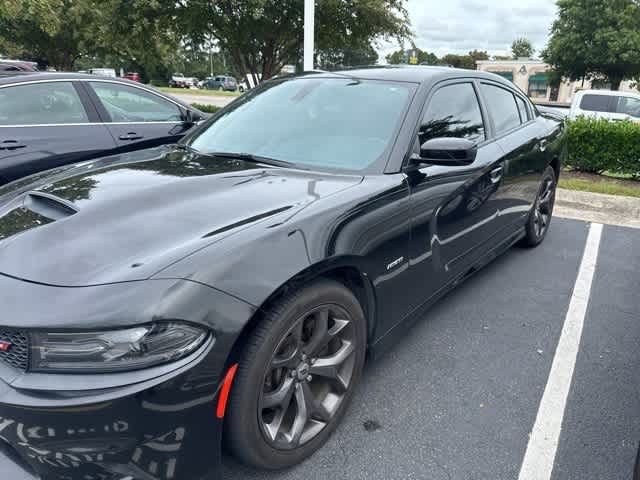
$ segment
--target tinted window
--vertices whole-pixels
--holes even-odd
[[[391,144],[415,86],[411,84],[361,80],[348,78],[301,78],[270,83],[248,95],[221,114],[192,140],[191,147],[204,152],[242,152],[315,167],[337,169],[360,170],[367,168],[383,156]]]
[[[466,138],[473,141],[479,142],[485,139],[484,127],[481,112],[475,91],[471,83],[461,83],[443,87],[436,91],[430,101],[419,130],[419,139],[421,144],[432,138],[443,137],[455,137]]]
[[[587,94],[583,96],[580,105],[580,109],[587,111],[609,112],[610,110],[609,106],[611,97],[606,95],[591,94]]]
[[[87,123],[88,119],[85,110],[77,93],[71,82],[51,82],[49,83],[38,83],[0,88],[0,125],[66,124],[71,123]]]
[[[182,114],[177,105],[156,95],[134,87],[114,83],[98,82],[91,82],[95,91],[111,118],[113,122],[141,122],[168,121],[177,122],[182,120]]]
[[[528,109],[525,100],[521,98],[518,96],[516,96],[516,101],[522,123],[526,123],[530,118],[529,110]]]
[[[491,85],[486,84],[482,84],[482,90],[486,100],[489,114],[492,119],[497,135],[505,132],[519,125],[520,125],[520,115],[515,100],[514,95],[509,91],[505,89]]]
[[[640,117],[640,99],[632,97],[619,97],[618,100],[616,112],[619,113],[629,115],[635,117]]]

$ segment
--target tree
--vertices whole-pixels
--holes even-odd
[[[297,0],[176,0],[177,20],[182,30],[191,37],[197,39],[207,34],[214,36],[223,50],[227,52],[238,71],[252,74],[255,81],[267,79],[276,74],[287,64],[299,64],[302,55],[303,41],[303,1]],[[374,0],[346,2],[342,0],[322,0],[321,7],[316,9],[315,38],[317,52],[356,51],[365,51],[377,38],[402,40],[410,37],[409,20],[404,0]]]
[[[511,46],[511,50],[513,59],[524,58],[531,58],[534,54],[534,49],[532,44],[526,37],[521,37],[514,40]]]
[[[438,57],[433,53],[425,51],[414,46],[407,50],[402,49],[393,52],[385,57],[388,64],[401,64],[405,63],[410,51],[415,51],[418,59],[418,64],[435,65],[439,63]]]
[[[610,83],[613,90],[618,90],[622,79],[640,77],[640,2],[636,0],[557,0],[559,15],[552,27],[549,42],[543,54],[544,60],[565,77],[575,80],[585,77],[591,79],[605,78]]]
[[[361,49],[349,48],[344,48],[323,50],[316,53],[316,62],[322,70],[333,70],[345,67],[349,67],[369,65],[373,65],[377,63],[378,59],[378,54],[373,46],[370,44]]]
[[[88,45],[92,42],[93,10],[98,7],[99,0],[85,0],[77,2],[72,0],[0,0],[0,45],[11,54],[51,65],[60,70],[71,70],[76,60],[88,52]]]

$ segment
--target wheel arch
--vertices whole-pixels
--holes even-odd
[[[374,288],[369,276],[362,266],[359,257],[343,257],[327,259],[312,265],[299,272],[283,283],[271,293],[267,299],[263,301],[254,314],[245,324],[233,345],[229,359],[235,359],[240,357],[245,340],[260,322],[264,312],[284,295],[294,289],[299,288],[321,278],[326,278],[334,280],[342,284],[353,293],[361,305],[367,324],[368,342],[371,342],[376,323],[376,296]]]

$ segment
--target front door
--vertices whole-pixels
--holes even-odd
[[[439,86],[428,101],[416,141],[416,153],[420,145],[431,138],[444,137],[462,137],[478,143],[477,159],[470,166],[428,166],[406,172],[411,189],[411,201],[413,222],[410,259],[410,283],[415,291],[416,307],[436,293],[447,283],[465,272],[480,256],[485,249],[481,248],[491,241],[496,232],[496,220],[499,207],[498,197],[503,174],[502,151],[498,145],[489,138],[489,131],[479,103],[476,87],[472,81],[459,81]]]
[[[184,123],[182,108],[169,100],[144,89],[120,83],[103,81],[90,81],[88,86],[91,95],[98,104],[98,110],[103,117],[110,132],[120,151],[136,150],[176,142],[180,140],[192,126]]]

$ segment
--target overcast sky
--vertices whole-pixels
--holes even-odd
[[[505,55],[509,52],[512,41],[517,37],[525,36],[533,43],[537,56],[546,43],[549,30],[556,13],[555,0],[407,0],[407,4],[417,47],[435,53],[439,56],[449,53],[464,54],[473,49],[486,50],[491,54]],[[385,55],[397,49],[398,45],[382,43],[379,48],[380,60],[383,61]]]

